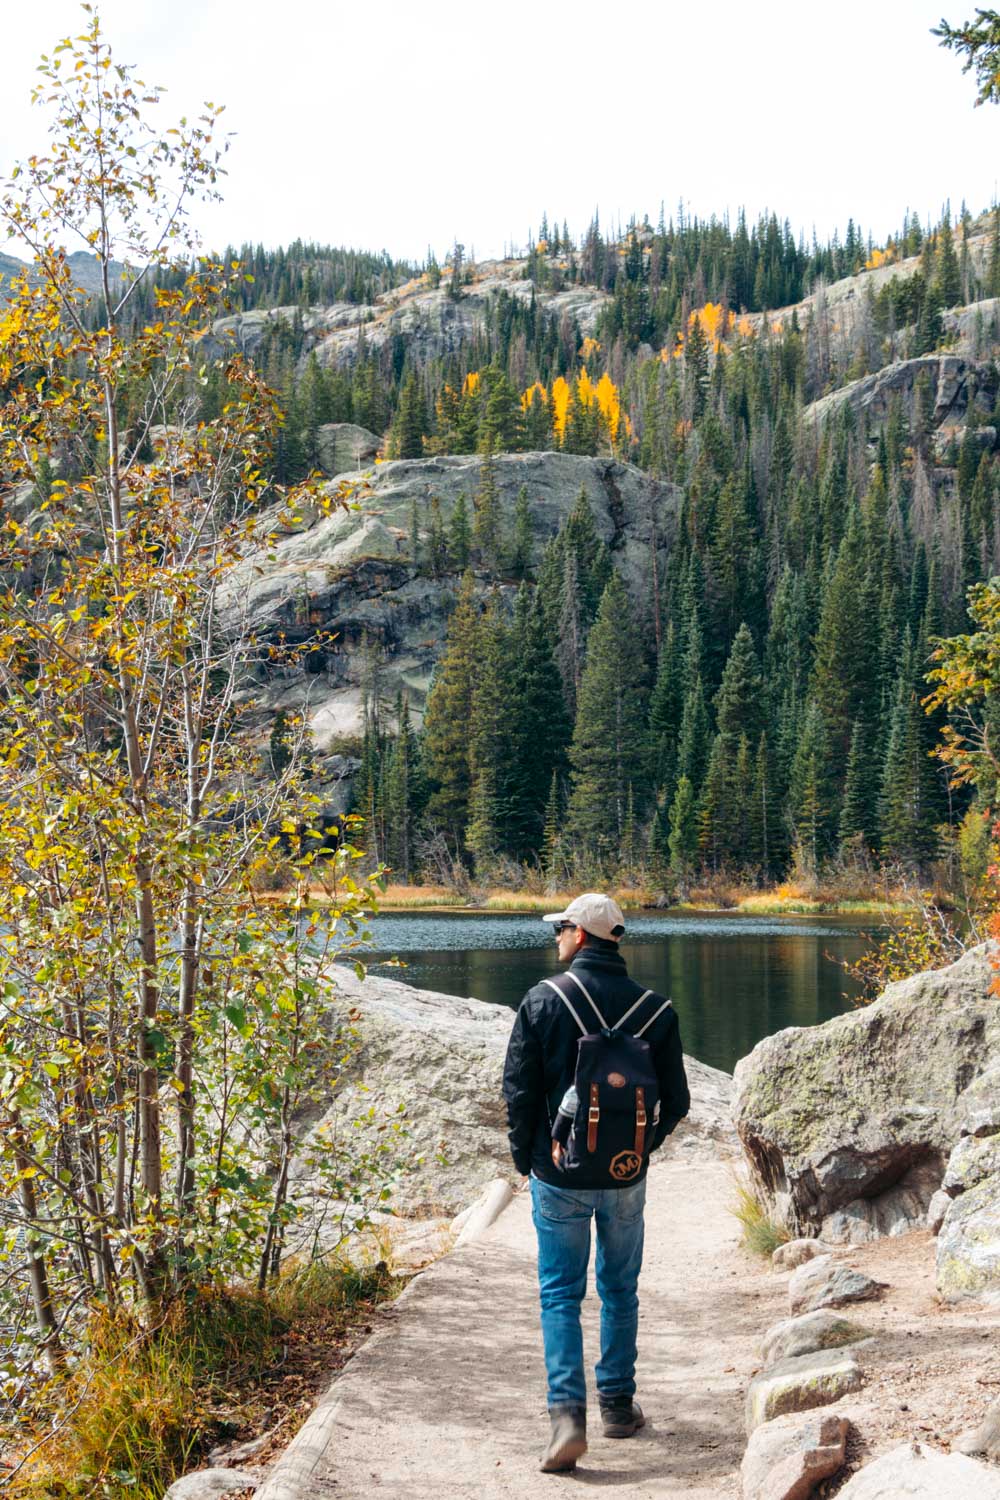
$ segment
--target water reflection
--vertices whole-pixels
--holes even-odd
[[[836,960],[855,960],[869,944],[869,930],[842,919],[692,916],[630,916],[622,951],[634,979],[671,995],[679,1016],[686,1052],[727,1071],[763,1037],[786,1026],[817,1024],[849,1008],[853,986]],[[559,969],[550,930],[536,916],[384,914],[371,923],[372,968],[424,988],[516,1007],[528,987]],[[397,955],[406,963],[404,969],[384,969],[379,960]]]

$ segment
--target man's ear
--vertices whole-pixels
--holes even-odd
[[[586,943],[586,933],[584,929],[578,926],[576,929],[574,952],[578,952]]]

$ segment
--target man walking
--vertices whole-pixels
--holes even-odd
[[[637,1285],[643,1252],[645,1180],[649,1156],[688,1112],[690,1102],[677,1020],[669,1001],[630,980],[618,947],[625,926],[621,909],[606,894],[586,893],[543,920],[554,925],[559,959],[569,969],[556,980],[540,982],[527,993],[517,1012],[506,1056],[503,1087],[508,1116],[510,1148],[517,1171],[530,1175],[533,1219],[537,1235],[542,1331],[552,1431],[540,1468],[545,1472],[570,1471],[586,1449],[586,1393],[580,1311],[587,1284],[591,1218],[597,1227],[596,1282],[601,1304],[600,1356],[595,1373],[604,1436],[630,1437],[645,1421],[634,1395],[638,1308]],[[622,1115],[600,1102],[620,1099],[630,1109],[628,1147],[607,1160],[601,1156],[601,1134],[621,1127]],[[646,1087],[630,1087],[627,1060],[647,1058],[656,1076]],[[657,1092],[659,1101],[648,1120],[644,1100]],[[574,1084],[587,1091],[581,1106]],[[592,1066],[595,1058],[604,1070],[599,1079]],[[648,1051],[628,1039],[640,1036]]]

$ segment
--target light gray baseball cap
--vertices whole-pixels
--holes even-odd
[[[589,892],[579,895],[561,912],[546,915],[541,919],[547,923],[567,922],[582,928],[593,936],[610,941],[618,941],[624,930],[624,916],[618,904],[605,894]]]

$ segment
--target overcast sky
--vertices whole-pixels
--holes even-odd
[[[597,207],[604,223],[684,205],[699,216],[772,209],[808,236],[843,231],[850,215],[879,241],[899,225],[907,207],[936,219],[945,200],[979,211],[995,200],[1000,159],[1000,107],[973,107],[975,82],[928,32],[944,11],[954,25],[973,13],[973,0],[713,0],[635,0],[501,6],[326,0],[104,0],[100,14],[117,58],[138,65],[141,78],[169,89],[162,114],[192,112],[205,98],[224,103],[231,141],[224,203],[202,213],[203,238],[212,248],[253,239],[273,247],[299,237],[422,259],[429,244],[441,256],[457,236],[481,259],[524,241],[545,210],[579,234]],[[77,0],[3,0],[3,93],[0,99],[0,172],[44,144],[44,119],[28,102],[38,56],[82,23]]]

